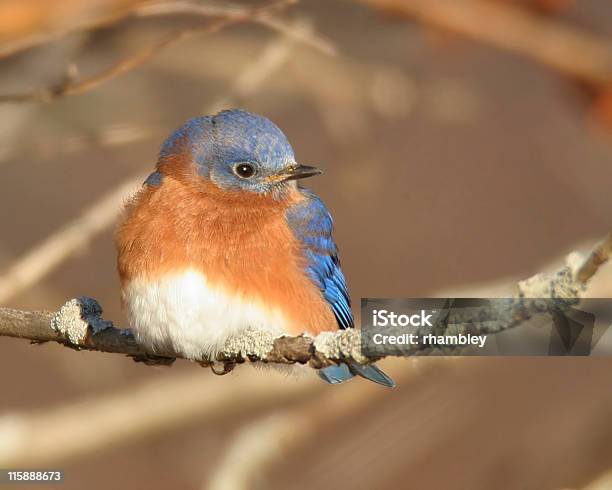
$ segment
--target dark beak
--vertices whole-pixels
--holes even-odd
[[[286,177],[282,180],[295,180],[309,177],[317,175],[322,173],[322,171],[314,166],[302,165],[297,165],[290,168],[286,174],[285,173]]]

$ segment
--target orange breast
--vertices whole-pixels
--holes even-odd
[[[116,235],[119,274],[123,285],[135,278],[155,279],[168,273],[192,268],[202,272],[212,284],[219,285],[228,293],[263,302],[282,311],[289,321],[292,335],[307,332],[314,334],[326,330],[336,330],[337,323],[330,307],[305,273],[305,261],[300,245],[291,232],[285,220],[286,208],[303,198],[296,189],[281,201],[247,192],[222,191],[211,183],[200,180],[196,182],[184,181],[166,175],[160,187],[146,187],[137,194],[127,208],[127,214]]]

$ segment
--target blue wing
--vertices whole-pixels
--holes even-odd
[[[350,299],[345,279],[340,266],[337,247],[333,239],[333,222],[329,212],[321,200],[313,193],[307,189],[299,188],[306,199],[287,210],[286,215],[287,221],[296,238],[301,242],[307,262],[307,272],[312,281],[320,290],[333,311],[340,329],[354,328],[354,320],[350,306]],[[388,387],[396,386],[393,380],[375,365],[360,365],[349,363],[326,367],[318,371],[319,377],[331,384],[337,384],[348,380],[357,375]]]
[[[339,325],[342,329],[354,327],[354,320],[350,306],[350,299],[345,279],[341,269],[338,257],[338,250],[333,238],[333,222],[330,214],[323,202],[311,191],[304,189],[300,189],[305,199],[287,210],[286,216],[287,221],[293,233],[302,244],[307,263],[307,272],[312,281],[320,290],[332,309]]]

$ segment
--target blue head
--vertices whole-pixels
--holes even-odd
[[[290,144],[280,129],[267,118],[244,111],[235,109],[223,111],[213,116],[204,116],[191,119],[166,140],[160,152],[160,162],[177,155],[185,156],[201,178],[208,179],[221,189],[246,191],[264,194],[286,187],[293,180],[321,173],[317,168],[297,164]]]

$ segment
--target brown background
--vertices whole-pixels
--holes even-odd
[[[439,32],[349,2],[305,1],[288,12],[292,17],[307,17],[340,51],[332,58],[299,44],[287,61],[252,95],[235,104],[270,117],[288,136],[300,161],[322,167],[326,174],[309,182],[333,212],[343,267],[356,305],[361,297],[418,297],[531,275],[578,246],[595,241],[609,231],[612,212],[612,134],[592,119],[592,104],[578,86],[546,67],[482,44]],[[486,359],[436,360],[426,358],[386,364],[401,381],[398,388],[347,409],[341,418],[319,413],[312,438],[284,449],[274,463],[261,468],[251,488],[579,489],[612,466],[612,363],[605,359]],[[200,114],[223,95],[245,67],[277,36],[261,27],[242,24],[212,36],[191,38],[167,49],[144,66],[83,95],[63,98],[50,104],[0,105],[0,271],[125,178],[151,170],[163,138],[188,118]],[[261,416],[261,412],[224,417],[212,425],[206,418],[141,437],[128,437],[107,450],[57,463],[68,474],[64,488],[204,488],[240,430]],[[32,346],[23,341],[1,338],[0,343],[0,415],[51,411],[63,405],[190,374],[200,368],[183,361],[168,369],[146,367],[119,356],[74,352],[54,345]],[[61,75],[67,59],[76,59],[84,71],[104,66],[156,39],[171,23],[129,21],[88,34],[78,34],[0,61],[0,88],[5,92],[52,83]],[[70,298],[86,294],[101,301],[107,318],[126,324],[120,309],[112,234],[109,230],[31,289],[12,299],[8,307],[54,310]],[[612,35],[612,7],[607,0],[577,1],[551,19],[608,38]],[[202,369],[202,387],[213,397],[220,381]],[[319,404],[325,404],[329,391],[323,386]],[[234,384],[241,373],[221,379]],[[302,419],[315,416],[305,407]],[[297,383],[280,377],[277,383]],[[148,406],[131,407],[144,413]]]

